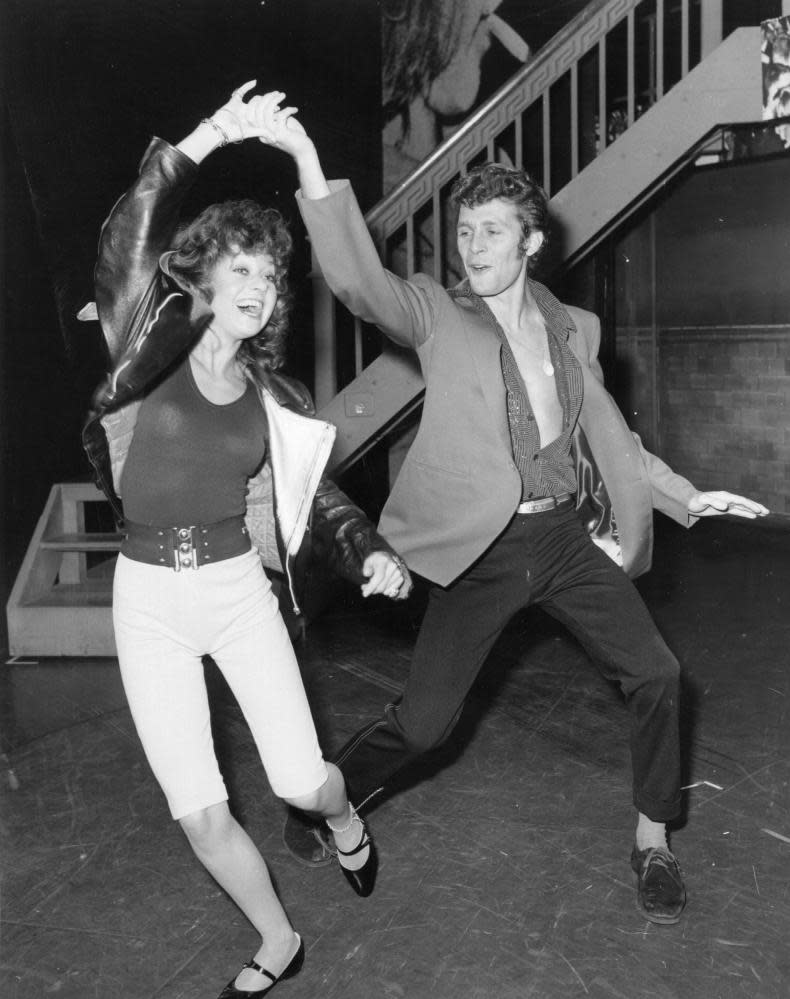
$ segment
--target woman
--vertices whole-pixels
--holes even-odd
[[[364,824],[348,801],[341,773],[322,758],[291,643],[262,562],[283,569],[296,607],[309,541],[338,572],[362,584],[362,593],[405,597],[411,585],[406,568],[361,512],[323,474],[335,429],[311,416],[312,405],[305,388],[280,374],[289,304],[285,272],[292,243],[280,214],[244,200],[212,206],[177,233],[179,209],[200,162],[225,143],[265,136],[244,100],[254,81],[234,92],[229,101],[176,146],[154,138],[145,155],[137,181],[115,206],[102,231],[96,275],[98,312],[115,369],[98,393],[84,441],[103,487],[121,515],[118,496],[122,496],[125,537],[115,573],[113,615],[121,674],[132,715],[149,762],[195,854],[250,920],[262,939],[253,958],[221,993],[221,998],[263,996],[280,979],[298,972],[305,952],[274,891],[262,856],[230,813],[211,738],[201,656],[212,655],[246,716],[273,791],[288,803],[323,816],[333,833],[342,870],[358,895],[369,895],[375,878],[376,853]],[[274,109],[281,94],[256,99]]]

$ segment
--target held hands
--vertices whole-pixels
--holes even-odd
[[[323,198],[330,193],[315,146],[302,125],[295,117],[296,107],[280,107],[286,95],[279,90],[245,99],[256,86],[256,80],[245,82],[233,92],[229,100],[210,117],[202,120],[199,127],[178,144],[179,148],[198,164],[215,149],[230,143],[239,143],[249,138],[256,138],[270,147],[280,149],[292,156],[296,166],[302,196],[309,199]]]
[[[727,514],[743,517],[749,519],[765,516],[769,513],[769,509],[757,502],[741,496],[726,491],[699,492],[688,501],[688,510],[690,514],[700,517]]]
[[[280,106],[285,97],[284,92],[272,91],[262,95],[254,95],[248,100],[244,100],[256,86],[257,81],[253,80],[243,84],[233,91],[229,100],[206,121],[221,137],[221,144],[241,142],[248,138],[257,138],[265,144],[281,149],[295,157],[304,151],[312,149],[312,143],[304,129],[295,117],[298,108]]]
[[[387,552],[377,551],[368,555],[363,564],[362,571],[368,581],[361,586],[361,592],[364,597],[377,594],[400,600],[406,599],[413,588],[410,574],[404,563]]]
[[[214,129],[221,139],[221,145],[232,143],[239,143],[249,138],[258,138],[262,141],[270,141],[268,129],[273,120],[272,116],[276,113],[280,113],[280,103],[285,95],[281,92],[273,91],[261,96],[255,96],[245,102],[245,98],[256,86],[258,81],[250,80],[235,89],[226,103],[221,106],[212,116],[203,121]],[[296,109],[291,107],[290,114],[294,113]]]

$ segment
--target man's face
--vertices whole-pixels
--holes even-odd
[[[495,296],[505,292],[525,276],[528,256],[535,252],[542,242],[542,235],[536,232],[524,241],[522,224],[516,209],[511,202],[498,198],[476,207],[460,206],[457,228],[457,244],[459,253],[473,292],[483,297]]]

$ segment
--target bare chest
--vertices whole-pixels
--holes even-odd
[[[523,339],[506,335],[527,392],[531,408],[537,423],[542,447],[562,434],[563,412],[557,390],[554,370],[551,362],[546,331],[543,329],[528,342]]]

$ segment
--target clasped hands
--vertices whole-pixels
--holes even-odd
[[[280,107],[286,95],[279,91],[272,91],[262,95],[254,95],[247,100],[247,96],[257,85],[257,80],[251,80],[236,88],[227,102],[214,112],[212,117],[227,135],[230,142],[241,142],[248,138],[257,138],[265,144],[277,147],[292,153],[297,151],[299,145],[307,139],[305,130],[294,116],[298,109],[294,107]]]
[[[361,587],[361,592],[364,597],[375,595],[381,595],[394,599],[403,600],[407,598],[411,592],[413,584],[409,571],[401,560],[388,552],[382,551],[376,551],[367,556],[363,563],[362,573],[368,579]]]

